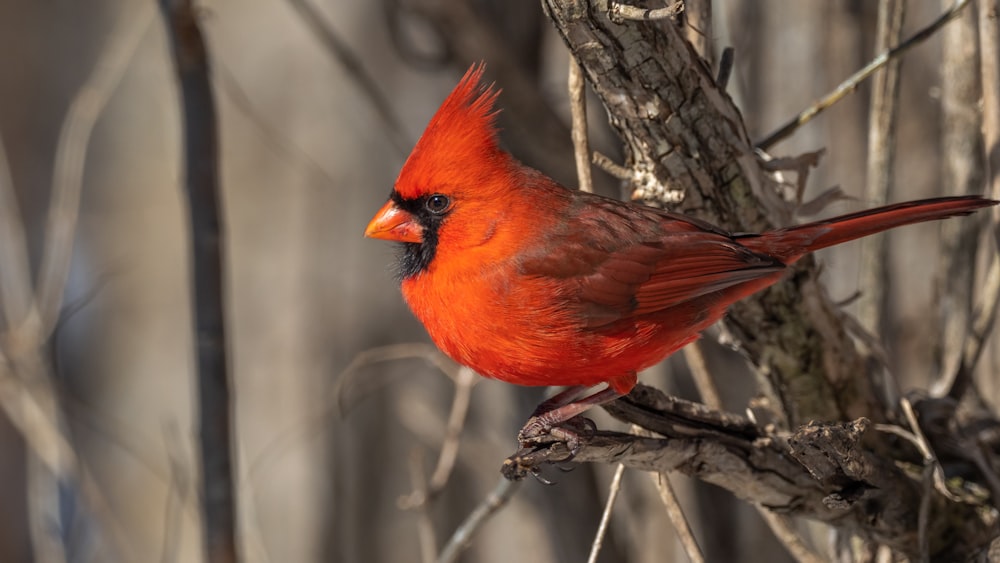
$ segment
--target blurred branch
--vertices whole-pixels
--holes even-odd
[[[969,4],[969,0],[957,0],[954,5],[931,23],[901,43],[877,56],[864,67],[839,85],[834,91],[819,100],[755,144],[760,149],[767,150],[772,146],[790,135],[797,129],[854,91],[858,85],[887,63],[930,37],[946,24],[954,18]]]
[[[437,549],[434,529],[427,502],[421,502],[409,508],[417,510],[417,526],[422,563],[433,563],[436,558]],[[422,450],[415,447],[411,454],[409,462],[410,478],[413,491],[410,496],[425,499],[429,497],[426,474],[423,469],[423,459]]]
[[[325,21],[323,16],[309,0],[287,0],[298,14],[309,30],[322,44],[333,57],[346,71],[351,79],[364,93],[364,99],[371,103],[386,129],[386,134],[394,148],[402,155],[407,154],[414,143],[406,134],[401,121],[373,79],[366,71],[360,59],[346,43],[342,41],[330,26]]]
[[[116,27],[111,40],[104,48],[92,72],[73,99],[61,128],[56,151],[44,250],[40,268],[37,293],[42,338],[47,338],[55,326],[59,316],[72,257],[87,150],[93,128],[125,72],[141,40],[146,34],[155,13],[152,4],[142,3],[135,8],[135,14],[128,13]]]
[[[0,136],[0,312],[3,316],[5,332],[9,333],[22,326],[34,306],[27,246],[26,234],[2,136]]]
[[[887,460],[869,446],[872,440],[866,436],[871,424],[866,418],[847,423],[810,423],[790,433],[768,434],[742,418],[667,396],[641,384],[629,395],[604,407],[617,418],[663,436],[659,438],[599,431],[584,439],[572,456],[564,443],[557,440],[545,447],[521,450],[505,462],[504,474],[514,478],[537,472],[547,463],[623,463],[626,467],[655,472],[678,471],[729,490],[738,497],[781,514],[804,517],[825,522],[915,558],[920,548],[913,542],[922,495],[922,483],[907,472],[904,460]],[[994,533],[993,526],[975,516],[978,506],[950,500],[934,489],[931,500],[936,525],[928,531],[932,555],[941,560],[960,560],[989,540]],[[877,505],[879,518],[872,518],[868,511]]]
[[[24,439],[29,451],[27,473],[33,544],[38,560],[66,560],[65,532],[75,501],[80,497],[87,512],[98,523],[108,551],[105,557],[130,561],[128,544],[101,491],[74,450],[53,381],[47,346],[59,318],[72,257],[85,160],[91,132],[124,73],[154,14],[152,6],[143,5],[124,16],[99,54],[94,68],[74,97],[60,131],[37,292],[32,292],[25,232],[2,140],[0,140],[0,222],[5,233],[0,238],[0,304],[5,322],[0,349],[0,407]]]
[[[183,447],[182,440],[175,424],[169,424],[164,427],[163,438],[168,461],[170,478],[167,489],[167,499],[164,516],[163,546],[160,559],[160,563],[172,563],[177,562],[181,539],[183,509],[186,505],[191,481],[186,467],[181,458]]]
[[[191,224],[193,311],[198,380],[198,403],[202,482],[203,536],[207,560],[213,563],[235,562],[238,558],[236,540],[236,504],[233,473],[233,420],[225,327],[224,254],[225,233],[222,227],[221,192],[218,175],[218,136],[207,49],[192,0],[160,0],[173,57],[173,63],[181,95],[186,169],[184,184]]]
[[[435,470],[429,482],[429,489],[432,495],[442,490],[447,483],[454,467],[465,422],[471,398],[471,390],[478,381],[478,375],[468,367],[461,367],[455,382],[456,390],[448,420],[446,433]]]
[[[1000,9],[996,0],[980,0],[978,14],[983,113],[982,118],[983,141],[986,157],[988,196],[996,199],[1000,198]],[[1000,211],[994,209],[994,237],[998,242],[1000,248]]]
[[[429,481],[416,488],[406,497],[400,499],[400,506],[405,509],[421,508],[435,498],[445,487],[454,468],[470,402],[472,389],[478,380],[478,376],[470,368],[461,367],[455,380],[455,392],[443,440],[435,469]]]
[[[450,378],[453,382],[457,382],[461,374],[461,368],[434,346],[427,343],[400,343],[367,349],[357,354],[347,367],[336,377],[333,392],[338,411],[343,415],[359,398],[386,384],[384,379],[367,377],[361,378],[357,376],[362,368],[377,363],[407,359],[422,359],[438,369],[442,373]],[[360,397],[354,397],[352,392]]]
[[[586,563],[596,563],[602,547],[604,539],[606,535],[611,516],[612,510],[616,501],[621,488],[621,481],[626,466],[619,464],[616,468],[612,479],[609,485],[609,492],[597,531],[591,545],[591,549]],[[576,63],[571,61],[571,65]]]
[[[1000,8],[995,0],[981,0],[978,7],[979,56],[980,78],[982,90],[982,147],[986,158],[984,163],[986,191],[987,197],[1000,198],[1000,30],[997,25],[1000,20]],[[934,386],[933,392],[937,397],[943,393],[954,399],[960,399],[972,383],[972,375],[994,326],[1000,301],[1000,257],[996,249],[1000,247],[1000,212],[993,210],[992,219],[987,226],[993,236],[994,250],[991,254],[979,301],[969,318],[969,323],[966,336],[962,342],[958,366],[951,378],[944,378]]]
[[[272,146],[282,153],[296,158],[308,168],[312,170],[313,174],[327,186],[336,187],[339,183],[334,174],[326,169],[303,148],[297,145],[282,129],[271,124],[263,113],[255,105],[241,85],[238,79],[221,60],[217,60],[214,69],[214,77],[218,79],[218,84],[234,108],[243,114],[261,133],[260,137],[263,142]]]
[[[894,178],[895,144],[897,123],[901,58],[894,58],[889,60],[883,68],[874,74],[869,117],[867,170],[863,199],[870,205],[883,205],[887,203]],[[883,333],[882,328],[889,282],[888,239],[884,232],[864,238],[861,242],[861,257],[859,287],[864,288],[857,305],[858,319],[866,329],[877,334]],[[875,51],[882,52],[889,50],[899,42],[905,17],[907,0],[879,0]]]
[[[986,166],[983,144],[979,50],[976,10],[968,10],[942,33],[941,90],[942,187],[946,195],[960,195],[982,193]],[[964,351],[973,329],[977,281],[981,273],[977,259],[981,237],[989,222],[989,214],[978,214],[965,220],[940,224],[941,266],[935,281],[936,317],[940,335],[935,344],[931,395],[960,397],[972,386],[971,373],[963,369],[965,362]],[[985,289],[979,298],[988,298],[989,288]]]
[[[439,563],[454,563],[460,554],[468,545],[476,531],[484,525],[486,521],[504,507],[519,489],[520,482],[512,481],[501,477],[494,489],[486,497],[469,515],[455,531],[441,552],[437,561]]]

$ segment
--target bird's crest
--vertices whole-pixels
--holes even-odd
[[[470,67],[460,81],[435,113],[402,169],[396,183],[396,191],[404,198],[413,198],[424,195],[436,185],[445,182],[467,179],[470,170],[488,170],[487,164],[497,156],[498,152],[494,120],[500,110],[493,108],[499,92],[493,84],[485,85],[481,83],[485,67],[483,62]]]

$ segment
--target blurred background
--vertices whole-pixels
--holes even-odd
[[[434,363],[426,335],[402,302],[392,273],[393,247],[361,237],[365,225],[386,197],[409,149],[439,104],[471,62],[486,60],[488,76],[501,87],[503,141],[512,153],[571,187],[575,187],[566,93],[567,51],[536,3],[495,0],[205,0],[200,17],[209,45],[220,128],[227,258],[227,308],[238,445],[237,465],[241,544],[246,561],[418,561],[421,511],[401,509],[399,501],[435,468],[456,387],[454,365]],[[67,561],[199,561],[201,551],[186,209],[181,187],[179,102],[162,20],[151,2],[112,0],[30,2],[0,1],[0,129],[16,205],[24,224],[31,272],[41,267],[61,130],[75,100],[91,86],[94,74],[122,69],[82,146],[82,189],[67,281],[55,331],[41,349],[70,441],[97,494],[61,489],[46,497],[22,429],[0,411],[0,561],[44,561],[39,548],[56,536]],[[876,1],[716,0],[709,40],[716,54],[733,45],[736,60],[729,90],[742,112],[752,139],[761,138],[866,63],[875,52]],[[554,487],[528,480],[506,508],[477,533],[462,561],[585,561],[606,498],[612,467],[579,467],[550,475]],[[925,389],[941,370],[940,225],[930,223],[891,235],[889,312],[880,336],[904,389]],[[515,448],[515,433],[546,392],[482,380],[474,386],[453,473],[424,516],[439,547],[496,484],[501,463]],[[960,191],[943,160],[943,93],[950,85],[938,35],[915,49],[903,59],[896,175],[889,199],[897,201]],[[854,198],[822,209],[824,215],[863,209],[870,88],[868,84],[770,151],[781,156],[826,149],[807,186],[806,200],[835,185]],[[679,477],[675,481],[701,544],[712,561],[790,561],[755,511],[723,491]],[[648,476],[627,472],[600,561],[685,561]],[[709,360],[728,409],[741,413],[756,390],[740,359],[708,339]],[[858,291],[858,244],[823,254],[824,278],[834,300],[847,300]],[[676,394],[696,397],[679,356],[640,378]],[[592,146],[620,163],[623,158],[600,105],[590,98]],[[909,0],[904,35],[927,24],[950,0]],[[621,197],[618,181],[595,171],[598,190]],[[828,529],[808,526],[816,549],[826,549]],[[995,374],[997,358],[988,354],[983,371]],[[990,379],[980,382],[987,399],[996,396]],[[975,101],[957,108],[977,120]],[[602,412],[594,414],[600,426],[614,425]]]

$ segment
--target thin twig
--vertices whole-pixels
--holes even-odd
[[[943,470],[935,454],[921,428],[914,412],[911,402],[905,397],[900,399],[900,407],[911,429],[910,431],[894,425],[878,424],[874,426],[878,430],[899,436],[909,441],[916,446],[922,455],[925,465],[934,466],[934,484],[939,493],[951,500],[957,502],[963,502],[963,500],[949,490],[945,481]]]
[[[700,341],[695,341],[683,348],[683,353],[693,379],[703,403],[710,408],[718,410],[722,410],[722,403],[717,389],[707,366],[705,355]]]
[[[453,399],[444,437],[435,469],[429,482],[424,483],[417,487],[408,495],[399,500],[400,507],[404,509],[422,508],[443,490],[449,479],[455,465],[471,397],[471,391],[478,380],[478,376],[470,368],[462,366],[459,370],[455,382],[455,394]]]
[[[412,144],[402,125],[402,120],[398,117],[372,77],[366,71],[360,59],[346,43],[342,41],[329,25],[325,23],[323,15],[309,0],[288,0],[307,27],[321,42],[326,49],[346,71],[352,80],[364,93],[363,98],[371,103],[385,126],[385,130],[392,145],[402,155],[407,154]]]
[[[62,125],[57,145],[46,231],[45,247],[40,266],[37,295],[42,337],[47,337],[55,327],[60,311],[72,256],[89,139],[96,123],[124,74],[141,40],[146,34],[156,12],[149,3],[140,3],[135,14],[127,14],[117,26],[111,40],[104,48],[90,76],[74,97]]]
[[[673,490],[667,473],[650,472],[649,475],[652,480],[667,511],[668,516],[674,527],[684,549],[692,563],[703,563],[705,559],[703,554],[694,537],[693,533]]]
[[[261,447],[259,451],[246,465],[246,477],[240,480],[245,483],[253,482],[256,476],[266,467],[268,462],[273,459],[280,459],[282,451],[294,444],[308,431],[322,426],[328,418],[345,414],[344,397],[354,380],[363,381],[352,377],[359,370],[374,363],[407,359],[423,359],[438,369],[451,380],[457,383],[460,376],[460,366],[452,362],[430,343],[401,343],[368,349],[357,354],[350,364],[336,376],[332,391],[333,401],[323,401],[323,408],[308,414],[287,427],[279,431]],[[372,378],[363,378],[367,381]]]
[[[0,312],[3,316],[6,331],[12,331],[23,324],[34,304],[25,231],[2,136],[0,138],[0,267]]]
[[[65,520],[59,512],[60,503],[59,476],[51,472],[43,460],[29,451],[27,458],[26,482],[25,493],[27,504],[27,522],[33,554],[38,560],[47,563],[64,563],[68,561],[66,547],[61,537],[66,533]]]
[[[626,180],[632,177],[632,173],[626,167],[619,165],[605,155],[595,151],[592,156],[592,162],[604,171],[618,179],[622,180]]]
[[[514,495],[519,489],[520,481],[511,481],[505,478],[501,477],[494,488],[481,503],[477,506],[454,532],[449,540],[440,553],[437,563],[452,563],[457,560],[458,556],[468,545],[473,535],[484,525],[487,520],[501,509]]]
[[[588,557],[587,563],[596,563],[607,532],[613,507],[620,491],[622,478],[625,468],[624,464],[618,464],[609,487],[609,493],[598,528],[591,546],[591,550]]]
[[[609,3],[609,18],[612,22],[621,23],[627,20],[654,20],[670,18],[675,16],[683,12],[685,8],[683,0],[680,0],[664,8],[652,9],[641,8],[613,1]]]
[[[593,192],[588,134],[586,108],[586,98],[585,83],[579,63],[571,57],[569,61],[568,83],[569,99],[571,111],[572,131],[571,136],[573,142],[579,189],[585,192]]]
[[[863,200],[872,205],[884,205],[888,200],[894,176],[895,136],[898,112],[899,83],[901,58],[894,58],[874,75],[869,118],[867,172]],[[862,242],[859,287],[863,288],[857,307],[859,320],[866,329],[880,335],[888,288],[888,248],[886,235],[882,233],[867,237]],[[883,52],[891,48],[899,42],[906,10],[906,0],[879,0],[875,52]]]
[[[162,554],[160,559],[161,563],[172,563],[178,560],[179,549],[181,542],[183,508],[186,504],[190,486],[190,479],[184,463],[180,458],[182,447],[181,437],[175,425],[171,424],[165,426],[163,431],[164,445],[167,457],[170,475],[170,479],[168,483],[167,498],[164,517],[164,525]]]
[[[973,316],[969,333],[963,343],[962,356],[955,374],[951,379],[951,384],[946,395],[957,400],[961,399],[972,380],[972,374],[984,350],[995,323],[1000,302],[1000,258],[995,252],[991,259],[983,284],[982,294]]]
[[[414,508],[417,512],[417,527],[422,563],[433,563],[436,558],[437,549],[434,529],[430,516],[427,503],[421,503]],[[413,488],[413,495],[418,495],[422,498],[428,498],[426,474],[423,467],[424,461],[423,451],[419,448],[414,448],[411,454],[409,464],[411,484]]]
[[[791,135],[794,131],[854,91],[860,83],[891,60],[899,56],[911,48],[927,39],[957,15],[969,4],[969,0],[957,0],[955,4],[930,24],[916,33],[900,44],[876,57],[864,67],[839,85],[829,94],[814,103],[795,117],[756,143],[757,148],[766,150],[776,143]]]
[[[824,563],[825,559],[805,544],[793,528],[789,517],[774,512],[755,503],[755,507],[775,536],[788,551],[797,563]]]
[[[260,132],[260,138],[263,142],[272,146],[279,151],[294,158],[305,165],[315,175],[316,179],[328,186],[334,187],[340,184],[335,174],[329,171],[302,147],[297,144],[288,134],[279,127],[272,124],[264,112],[258,109],[235,75],[221,60],[217,60],[214,70],[221,91],[231,103],[233,107],[244,115]]]
[[[757,503],[752,504],[779,541],[800,563],[822,563],[823,559],[805,545],[792,528],[789,518],[775,513]],[[707,366],[700,341],[696,341],[683,348],[684,355],[703,403],[711,409],[719,410],[723,408],[718,392]]]
[[[207,560],[212,563],[235,563],[238,559],[236,540],[236,503],[233,472],[233,418],[230,375],[228,370],[224,307],[224,254],[225,232],[222,225],[221,194],[218,173],[218,136],[207,49],[192,0],[161,0],[161,7],[172,51],[176,75],[181,94],[186,169],[184,187],[190,216],[192,255],[193,314],[197,362],[199,430],[200,435],[204,542]]]
[[[930,517],[931,500],[935,477],[935,466],[928,464],[923,468],[922,477],[923,490],[918,515],[918,538],[920,559],[921,563],[929,563],[930,559],[929,538],[927,533]]]
[[[375,363],[419,358],[426,361],[457,383],[460,371],[459,366],[446,357],[439,349],[429,343],[400,343],[371,348],[358,353],[344,370],[336,377],[332,392],[335,399],[334,403],[341,414],[346,414],[349,404],[345,404],[347,394],[355,384],[363,384],[371,386],[380,385],[380,381],[373,382],[370,378],[359,380],[355,375],[362,368]],[[363,391],[369,391],[366,387]]]
[[[444,489],[454,467],[471,398],[471,390],[479,379],[475,372],[471,369],[463,366],[459,370],[455,383],[456,389],[448,421],[445,438],[443,442],[436,467],[429,482],[429,490],[432,496]]]

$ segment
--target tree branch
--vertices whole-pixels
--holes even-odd
[[[621,463],[628,468],[657,472],[678,471],[729,490],[738,497],[784,515],[804,517],[825,522],[914,558],[919,555],[918,520],[923,492],[920,453],[894,463],[872,448],[871,422],[865,418],[843,423],[810,423],[792,432],[768,433],[739,416],[713,411],[703,406],[665,395],[655,389],[641,384],[629,395],[604,407],[615,418],[657,432],[661,437],[648,437],[600,430],[585,438],[574,456],[561,441],[518,452],[504,463],[504,476],[515,478],[538,472],[544,463]],[[931,553],[936,560],[960,560],[987,542],[998,530],[975,515],[979,506],[953,502],[932,488],[930,501],[935,520],[927,535]]]
[[[218,138],[215,106],[211,85],[207,50],[191,0],[162,0],[161,7],[167,27],[183,109],[184,150],[186,165],[185,191],[191,220],[192,250],[193,313],[195,325],[202,480],[203,526],[207,560],[212,563],[237,562],[236,535],[236,517],[233,472],[232,417],[230,383],[227,363],[224,309],[223,231],[218,166]]]

